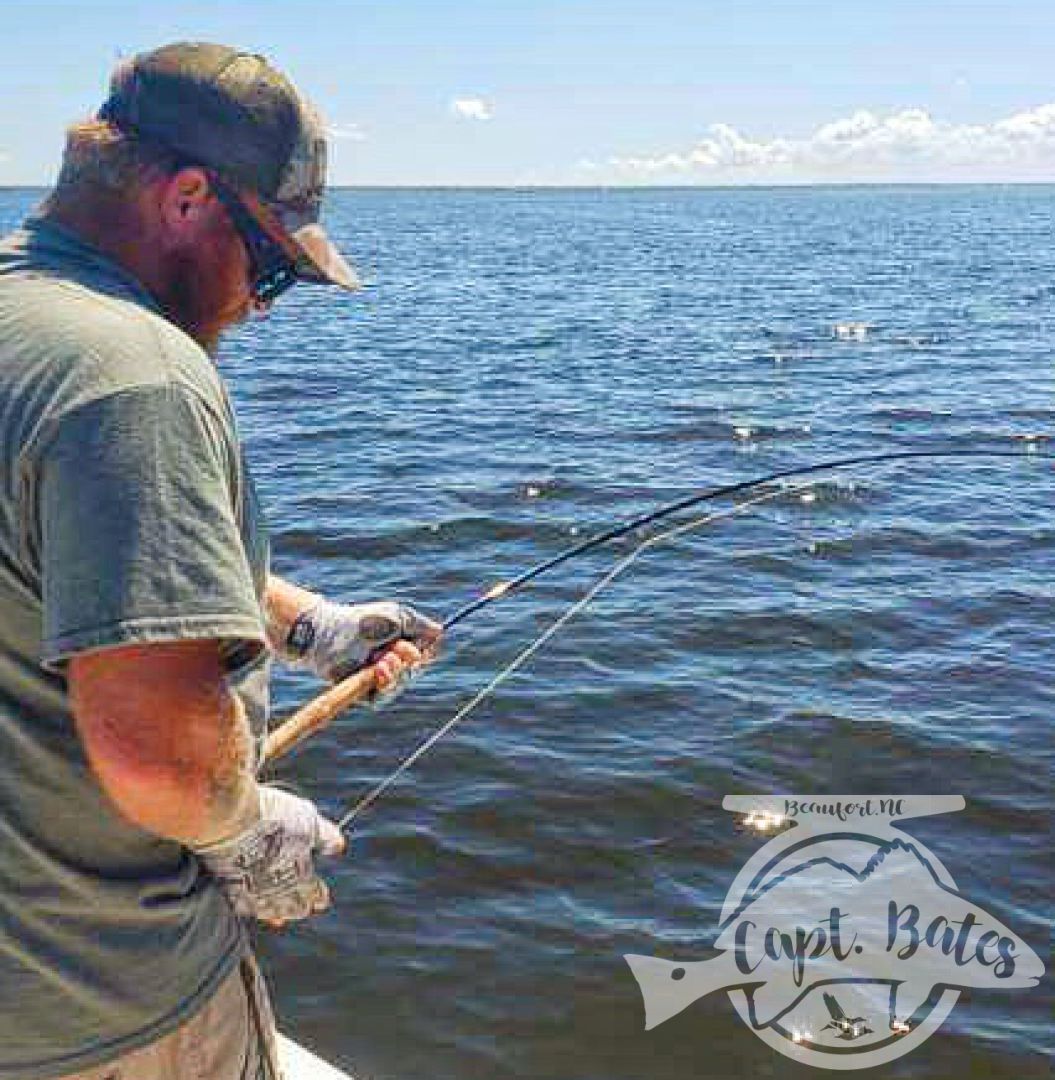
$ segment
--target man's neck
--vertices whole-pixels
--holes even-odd
[[[149,242],[149,227],[136,215],[134,206],[124,204],[120,207],[106,205],[104,200],[74,203],[70,201],[59,202],[51,198],[45,204],[41,215],[44,220],[53,222],[75,234],[79,239],[95,248],[134,277],[159,303],[163,303],[164,293],[163,278],[155,246]]]
[[[45,202],[40,215],[43,220],[53,222],[75,234],[79,239],[95,248],[135,278],[155,300],[165,317],[197,341],[211,355],[215,355],[218,345],[218,334],[204,334],[197,321],[188,314],[191,309],[181,296],[178,286],[180,274],[170,266],[163,256],[163,248],[149,219],[134,202],[99,199],[58,200],[53,197]]]

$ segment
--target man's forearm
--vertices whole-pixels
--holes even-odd
[[[244,706],[239,698],[224,687],[222,691],[221,716],[216,757],[207,775],[205,805],[196,835],[178,838],[188,845],[197,848],[226,840],[245,831],[260,817],[258,784],[252,767],[251,735]]]
[[[280,653],[284,650],[292,625],[300,614],[317,603],[322,599],[319,595],[285,580],[275,575],[269,575],[265,595],[265,608],[267,635],[272,650]]]

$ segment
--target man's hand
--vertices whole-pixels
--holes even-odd
[[[408,606],[393,602],[380,602],[357,605],[347,605],[320,600],[300,614],[293,623],[285,644],[285,652],[295,666],[307,668],[325,679],[335,681],[345,678],[371,663],[378,664],[378,688],[382,691],[390,689],[408,669],[420,665],[435,653],[442,635],[440,625]]]
[[[312,803],[277,788],[262,785],[259,789],[261,815],[259,821],[236,837],[195,849],[203,865],[225,890],[236,914],[255,918],[275,925],[309,916],[330,906],[327,885],[315,873],[313,858],[316,852],[332,856],[341,854],[345,848],[344,838],[335,824],[320,815]]]

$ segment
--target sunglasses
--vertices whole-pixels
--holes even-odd
[[[262,307],[268,306],[300,280],[296,259],[289,250],[293,242],[285,237],[280,225],[267,219],[266,208],[260,206],[259,217],[231,187],[210,172],[209,179],[216,196],[225,209],[246,250],[250,266],[250,293],[255,304]]]

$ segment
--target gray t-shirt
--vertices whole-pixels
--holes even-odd
[[[221,639],[233,689],[242,693],[257,733],[266,721],[266,654],[261,602],[269,558],[265,532],[223,385],[212,362],[193,341],[159,314],[151,298],[131,276],[66,230],[37,218],[0,244],[0,1079],[39,1080],[81,1070],[158,1038],[194,1012],[230,972],[245,935],[222,895],[186,849],[134,827],[119,816],[88,769],[71,716],[63,663],[80,650],[188,638]]]

